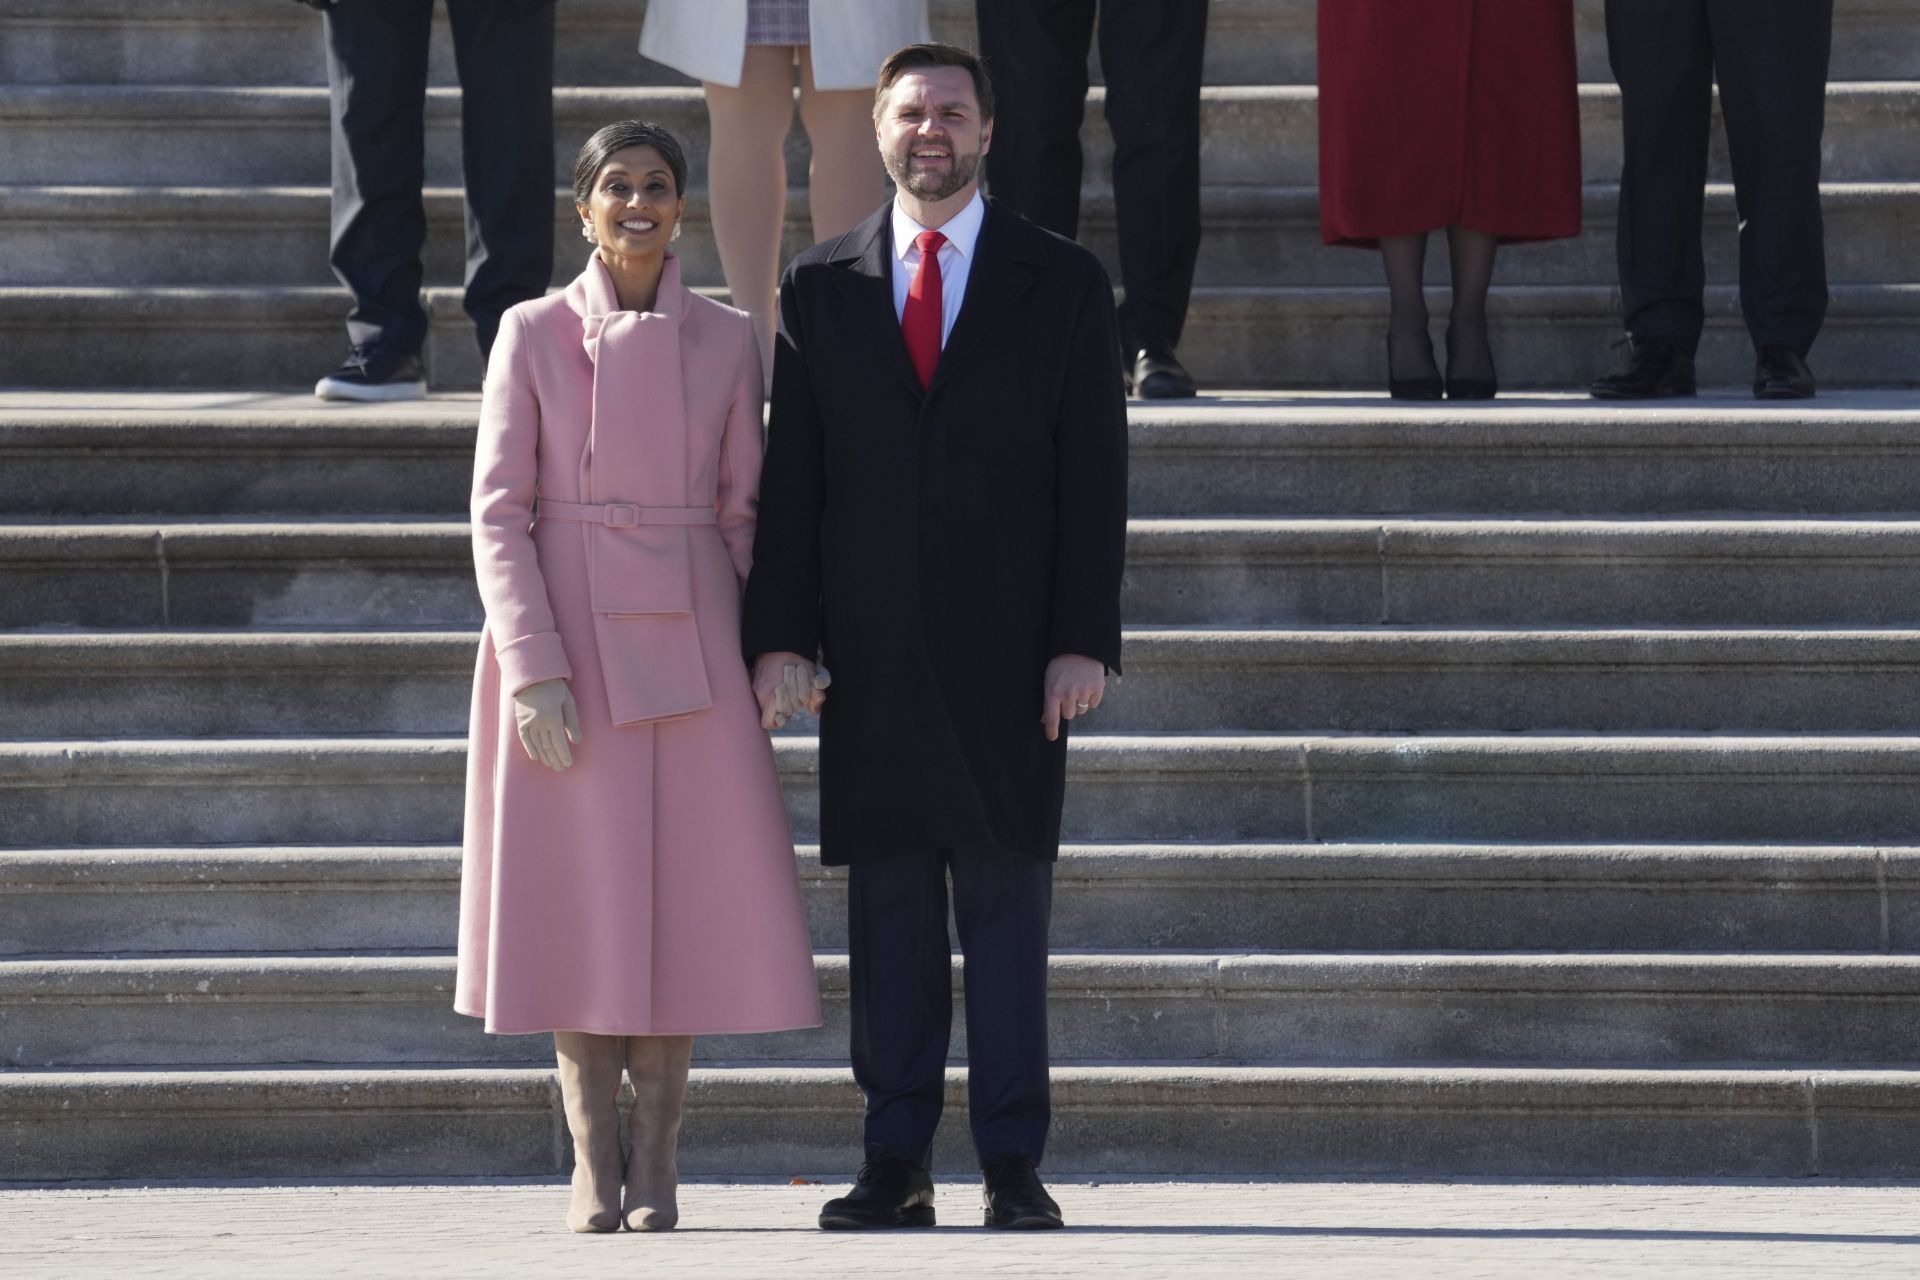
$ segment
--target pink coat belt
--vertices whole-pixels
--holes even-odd
[[[685,526],[712,525],[717,522],[717,511],[713,506],[697,507],[662,507],[620,503],[600,504],[571,503],[541,498],[537,503],[536,518],[604,525],[618,529],[646,526]]]
[[[716,525],[716,508],[653,506],[626,503],[586,504],[541,499],[536,508],[536,521],[574,522],[586,527],[591,606],[611,718],[616,725],[635,725],[693,714],[711,706],[711,695],[693,605],[691,527]]]

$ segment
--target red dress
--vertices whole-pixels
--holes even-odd
[[[1381,237],[1414,234],[1457,224],[1512,242],[1576,236],[1580,227],[1581,184],[1578,91],[1571,0],[1320,0],[1318,13],[1321,234],[1325,243],[1373,247]]]

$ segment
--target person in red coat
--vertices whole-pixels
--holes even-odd
[[[1570,0],[1321,0],[1318,11],[1321,236],[1326,244],[1380,248],[1391,292],[1388,356],[1390,393],[1398,399],[1491,399],[1497,387],[1485,306],[1498,244],[1575,237],[1580,227],[1579,104]],[[1432,354],[1422,283],[1428,233],[1446,228],[1453,285],[1444,382]]]

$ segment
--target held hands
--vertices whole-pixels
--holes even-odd
[[[755,663],[752,686],[762,714],[762,727],[770,730],[784,727],[788,720],[802,711],[817,715],[824,705],[831,678],[827,670],[794,653],[774,652],[759,655]]]
[[[573,762],[569,742],[578,744],[582,739],[576,704],[565,678],[554,678],[531,684],[514,695],[516,724],[521,743],[529,758],[558,772],[569,769]]]
[[[1075,654],[1063,654],[1050,660],[1044,677],[1041,720],[1047,740],[1058,740],[1060,723],[1088,713],[1099,706],[1104,695],[1105,665],[1094,659]]]

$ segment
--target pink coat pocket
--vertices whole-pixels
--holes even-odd
[[[588,528],[591,603],[610,715],[615,725],[631,725],[692,714],[712,705],[700,638],[692,607],[690,530],[686,527],[658,526],[623,528],[595,525]]]

